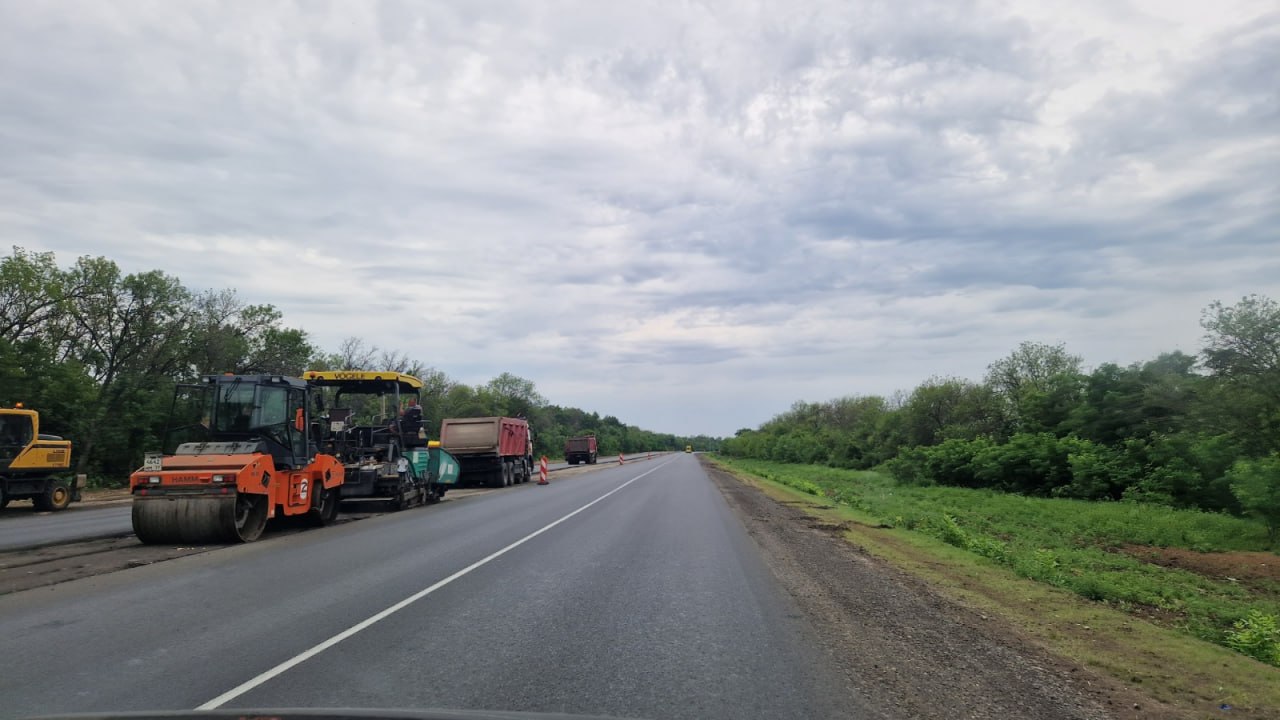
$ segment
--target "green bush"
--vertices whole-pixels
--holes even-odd
[[[1047,433],[1029,434],[1023,433],[1012,436],[1007,443],[988,447],[975,454],[973,459],[974,477],[983,487],[992,487],[1003,491],[1035,495],[1048,495],[1052,489],[1069,483],[1071,479],[1067,448],[1063,447],[1054,435]]]
[[[1226,637],[1227,645],[1240,652],[1272,665],[1280,666],[1280,624],[1277,620],[1276,616],[1265,614],[1257,610],[1252,610],[1243,618],[1234,623],[1233,630],[1227,632]]]

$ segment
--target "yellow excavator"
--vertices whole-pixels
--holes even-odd
[[[80,500],[80,483],[68,480],[64,473],[70,468],[71,442],[54,435],[40,434],[39,413],[18,403],[12,408],[0,408],[0,508],[4,507],[12,500],[31,499],[36,510],[43,511],[63,510],[73,501]]]

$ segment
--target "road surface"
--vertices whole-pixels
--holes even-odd
[[[862,715],[846,680],[831,670],[811,627],[762,561],[758,549],[693,456],[681,453],[642,462],[446,503],[0,597],[0,657],[11,659],[0,677],[0,714],[9,717],[77,711],[257,707],[427,707],[583,713],[659,718],[800,718]]]
[[[35,513],[26,503],[11,506],[0,513],[0,551],[4,551],[106,537],[113,537],[133,534],[128,504],[103,507],[73,503],[66,511]],[[549,463],[549,469],[553,471],[569,467],[568,463]],[[600,464],[616,464],[616,458],[600,458]]]
[[[97,538],[132,534],[130,505],[126,503],[100,507],[78,504],[71,505],[67,510],[56,512],[34,512],[24,505],[10,505],[0,516],[0,551]]]

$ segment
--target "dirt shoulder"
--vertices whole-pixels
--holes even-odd
[[[907,718],[1167,718],[1194,717],[1181,709],[1162,704],[1110,678],[1052,654],[1015,629],[941,595],[925,583],[845,540],[846,525],[810,515],[793,503],[781,502],[704,461],[707,471],[754,538],[771,568],[818,628],[830,655],[873,704],[893,703],[887,714]]]

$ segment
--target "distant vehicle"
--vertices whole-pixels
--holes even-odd
[[[688,453],[692,453],[693,451],[692,446],[690,445],[686,445],[685,452]]]
[[[572,466],[581,463],[596,464],[598,455],[597,440],[594,434],[569,438],[566,442],[564,451],[566,462]]]
[[[71,442],[54,435],[40,434],[38,411],[23,408],[19,402],[14,408],[0,408],[0,508],[4,507],[12,500],[30,498],[37,511],[55,511],[65,509],[71,502],[80,500],[80,484],[55,473],[70,469]]]
[[[441,447],[456,458],[461,468],[461,482],[470,485],[483,485],[496,488],[527,482],[533,474],[532,438],[527,421],[521,418],[495,417],[451,418],[442,420],[440,434]]]
[[[205,376],[202,383],[177,385],[165,440],[166,453],[147,453],[142,467],[131,475],[132,523],[137,538],[144,544],[250,542],[260,537],[269,519],[279,516],[306,516],[314,525],[324,525],[336,519],[344,468],[334,456],[316,452],[309,435],[308,411],[311,388],[301,379],[277,375],[235,375]]]

